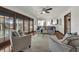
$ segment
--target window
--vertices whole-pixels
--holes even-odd
[[[53,24],[56,25],[58,24],[58,20],[54,19],[56,20],[53,20]]]
[[[16,21],[16,28],[17,32],[18,30],[22,30],[23,32],[23,19],[21,19],[17,18]]]
[[[24,20],[24,32],[27,33],[28,33],[28,20]]]
[[[46,23],[47,26],[50,26],[51,24],[50,20],[49,22],[48,20]]]
[[[0,43],[5,42],[3,41],[9,40],[11,36],[9,35],[11,35],[11,31],[13,28],[13,18],[11,17],[5,16],[1,16],[0,14]]]
[[[46,21],[42,20],[38,20],[38,26],[44,26],[44,22]]]
[[[5,20],[4,24],[6,25],[4,25],[5,33],[4,31],[5,35],[5,40],[9,40],[11,36],[11,32],[13,29],[13,17],[11,17],[5,16]]]
[[[32,32],[32,21],[30,21],[30,32]]]
[[[1,16],[0,14],[0,43],[4,41],[4,16]]]

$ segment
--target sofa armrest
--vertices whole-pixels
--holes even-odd
[[[70,50],[72,47],[68,45],[64,44],[59,40],[55,37],[57,36],[52,36],[54,37],[49,37],[49,49],[54,52],[66,52],[70,51]]]

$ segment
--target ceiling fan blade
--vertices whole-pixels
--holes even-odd
[[[52,10],[52,8],[48,8],[50,9],[45,9],[48,10]]]
[[[51,8],[47,8],[49,9],[43,8],[41,14],[46,13],[51,13],[48,11],[53,9]]]

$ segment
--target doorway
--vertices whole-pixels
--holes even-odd
[[[67,33],[71,33],[71,13],[69,13],[65,15],[64,18],[64,35]]]

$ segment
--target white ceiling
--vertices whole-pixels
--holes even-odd
[[[37,18],[38,19],[55,19],[59,16],[69,8],[71,7],[68,6],[14,6],[17,8],[21,10],[25,13]],[[43,8],[50,8],[50,7],[54,9],[50,10],[50,13],[40,14]]]

